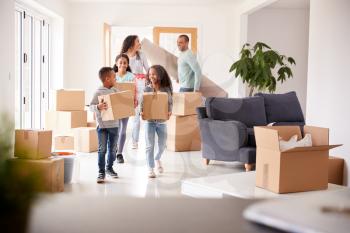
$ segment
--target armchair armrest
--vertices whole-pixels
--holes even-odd
[[[204,107],[197,107],[196,110],[198,118],[199,119],[209,118],[208,117],[206,112],[206,108]]]
[[[201,135],[203,143],[209,146],[213,149],[215,148],[226,151],[231,151],[236,150],[247,145],[247,140],[248,136],[247,131],[247,127],[244,123],[237,121],[226,121],[214,120],[207,118],[199,120],[200,124]]]

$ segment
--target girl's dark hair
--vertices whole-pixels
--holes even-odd
[[[172,83],[170,77],[167,72],[165,68],[163,66],[159,65],[153,65],[148,69],[147,76],[148,81],[149,79],[149,73],[151,69],[154,69],[156,71],[157,77],[157,83],[159,83],[160,87],[167,88],[169,88],[172,96],[173,94],[173,90]]]
[[[127,55],[125,54],[121,54],[117,55],[115,59],[115,63],[113,67],[114,72],[116,72],[117,74],[118,70],[118,66],[116,65],[117,61],[121,58],[125,58],[127,60],[128,66],[126,70],[127,71],[131,72],[131,69],[129,65],[129,59]]]
[[[135,43],[135,42],[138,37],[137,35],[130,35],[128,36],[124,39],[121,50],[122,55],[123,53],[127,53],[129,49],[133,47]],[[140,55],[138,51],[136,53],[136,58],[139,59],[140,59]]]

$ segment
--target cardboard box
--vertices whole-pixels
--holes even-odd
[[[173,105],[172,114],[174,115],[178,115],[182,116],[198,114],[196,112],[196,108],[202,106],[202,97],[201,93],[197,92],[184,92],[182,93],[174,93],[173,96]]]
[[[158,92],[156,93],[152,92],[148,92],[143,94],[143,114],[142,119],[145,120],[168,120],[168,94],[164,92]]]
[[[61,90],[56,90],[54,93],[54,110],[57,111],[83,111],[85,106],[85,94],[84,90],[75,90],[59,89]]]
[[[87,127],[92,127],[96,128],[97,126],[97,125],[96,121],[91,121],[93,122],[87,122]]]
[[[98,141],[96,128],[88,127],[82,127],[74,130],[74,150],[77,152],[84,152],[88,153],[97,151],[98,149]]]
[[[95,113],[91,111],[87,108],[86,107],[87,115],[87,122],[92,122],[96,120],[96,116]]]
[[[329,162],[328,179],[328,183],[338,184],[339,185],[343,185],[343,177],[344,163],[344,159],[337,157],[330,156],[329,158]]]
[[[54,135],[73,135],[72,127],[73,128],[82,127],[86,127],[87,125],[87,112],[85,111],[47,111],[45,117],[45,129],[52,130],[53,130]]]
[[[106,102],[109,109],[101,111],[101,116],[103,121],[107,121],[120,119],[132,116],[136,115],[135,114],[133,94],[129,91],[123,91],[119,92],[107,95],[102,95],[98,97],[99,102]]]
[[[136,92],[136,87],[135,82],[116,82],[115,86],[113,87],[117,88],[118,91],[129,91],[134,95]]]
[[[199,126],[198,120],[196,115],[190,115],[188,116],[171,116],[167,124],[167,149],[173,151],[201,151],[201,142]]]
[[[54,139],[54,149],[57,150],[74,150],[74,137],[72,136],[56,136]]]
[[[34,173],[35,177],[40,185],[37,191],[42,192],[64,192],[64,160],[61,158],[50,158],[35,160],[20,159],[14,158],[16,159],[9,159],[10,163],[18,169],[19,175],[25,176]]]
[[[273,126],[271,127],[254,127],[255,138],[257,146],[256,163],[256,186],[266,189],[276,193],[286,193],[328,189],[328,164],[329,150],[340,145],[329,145],[329,130],[325,128],[306,126],[304,128],[304,134],[311,133],[313,147],[297,147],[281,152],[279,145],[279,136],[284,140],[288,140],[292,135],[298,135],[298,140],[302,139],[299,126]]]
[[[16,157],[28,159],[40,159],[47,158],[51,156],[52,135],[52,131],[48,130],[15,130],[15,149],[14,154]]]

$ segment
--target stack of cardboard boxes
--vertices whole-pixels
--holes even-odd
[[[15,149],[14,153],[16,158],[10,160],[13,165],[18,167],[21,171],[20,175],[28,175],[28,173],[33,172],[41,185],[39,187],[38,191],[47,192],[60,192],[64,191],[64,160],[61,158],[51,158],[52,131],[40,130],[15,130]]]
[[[197,151],[201,150],[201,141],[200,134],[199,125],[196,112],[196,108],[202,106],[202,97],[200,93],[196,92],[187,92],[183,93],[174,93],[173,98],[173,104],[172,115],[167,123],[168,125],[167,148],[172,151]]]
[[[87,111],[84,110],[85,106],[85,92],[82,90],[66,90],[63,89],[54,91],[54,109],[46,112],[45,129],[53,131],[54,141],[54,150],[73,150],[81,152],[92,152],[97,151],[97,135],[95,127],[87,127]]]

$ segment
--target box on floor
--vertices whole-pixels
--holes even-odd
[[[329,150],[340,145],[329,145],[329,130],[325,128],[304,126],[304,134],[308,133],[312,135],[312,147],[297,147],[281,152],[279,145],[279,140],[280,136],[284,140],[288,140],[294,135],[298,135],[298,139],[301,140],[301,132],[299,126],[274,126],[270,127],[254,127],[254,132],[257,146],[256,163],[256,186],[266,189],[276,193],[284,193],[308,191],[328,189],[328,164]]]
[[[51,156],[52,135],[52,131],[48,130],[15,130],[15,149],[14,154],[16,157],[28,159],[40,159],[47,158]]]
[[[53,146],[55,150],[74,150],[74,137],[72,136],[56,136],[54,139],[54,146]]]
[[[22,159],[16,158],[14,159],[9,159],[10,163],[18,169],[20,175],[26,176],[30,174],[34,174],[37,180],[40,185],[37,191],[42,192],[64,192],[64,160],[61,158],[49,158],[37,160]]]
[[[173,105],[172,114],[175,115],[185,116],[188,115],[192,115],[196,114],[196,108],[202,106],[202,97],[201,93],[197,92],[184,92],[182,93],[174,93],[173,96]]]
[[[78,128],[74,129],[74,150],[77,152],[84,152],[88,153],[97,151],[98,149],[98,141],[96,128],[88,127],[80,127],[82,128]]]
[[[73,133],[72,128],[85,127],[87,126],[87,112],[85,111],[47,111],[45,117],[45,129],[52,130],[54,135],[73,135]]]
[[[160,92],[152,93],[154,92],[150,92],[148,93],[144,93],[143,96],[143,114],[142,119],[145,120],[168,120],[168,94],[164,92]]]
[[[120,119],[128,117],[133,116],[135,115],[134,102],[134,95],[129,91],[120,91],[122,92],[113,93],[113,94],[97,96],[100,103],[103,102],[107,103],[108,109],[106,110],[102,110],[101,112],[101,116],[103,121],[107,121]]]
[[[197,151],[201,150],[201,143],[200,132],[198,124],[197,115],[190,115],[188,116],[171,116],[167,124],[167,149],[173,151]]]
[[[344,159],[337,157],[329,156],[329,162],[328,179],[328,183],[338,184],[339,185],[343,185],[343,175],[344,163]]]
[[[55,90],[54,93],[54,110],[57,111],[83,111],[85,106],[85,90],[61,89],[59,90]]]

